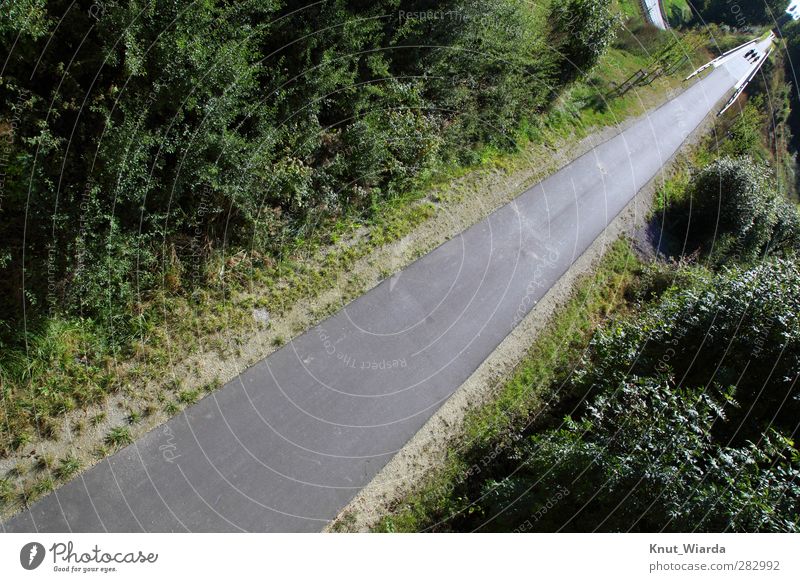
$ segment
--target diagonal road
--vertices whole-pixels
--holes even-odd
[[[743,55],[730,59],[668,103],[489,216],[380,285],[192,407],[3,524],[5,531],[319,531],[389,461],[454,391],[461,385],[646,183],[650,181],[749,67]]]

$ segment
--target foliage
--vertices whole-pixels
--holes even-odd
[[[567,0],[569,1],[554,3],[550,18],[555,42],[554,47],[563,59],[561,67],[562,78],[574,78],[583,75],[595,65],[600,56],[613,43],[616,33],[616,17],[610,10],[610,0]]]
[[[172,293],[187,293],[206,280],[213,250],[228,245],[278,257],[287,241],[328,217],[369,212],[375,203],[408,191],[445,160],[475,161],[474,148],[486,143],[513,150],[516,129],[547,106],[548,98],[565,86],[545,28],[546,9],[518,0],[321,2],[298,9],[278,0],[237,2],[83,2],[14,0],[0,22],[2,45],[13,46],[0,81],[0,119],[7,121],[10,134],[0,227],[0,330],[13,328],[25,310],[30,326],[55,313],[91,318],[112,345],[123,347],[142,333],[137,311],[162,286]],[[607,6],[575,1],[580,26],[563,39],[568,22],[562,5],[553,4],[560,17],[559,40],[581,68],[590,68],[607,45],[613,31]],[[20,341],[2,332],[5,341]]]
[[[798,452],[780,437],[765,438],[758,445],[749,443],[738,448],[720,446],[710,437],[714,424],[724,419],[723,405],[702,389],[677,389],[665,380],[648,378],[623,384],[598,398],[579,422],[567,419],[565,427],[529,438],[504,455],[503,462],[519,465],[512,476],[498,482],[489,479],[482,487],[481,511],[463,520],[474,526],[486,523],[485,529],[507,531],[521,527],[531,531],[800,531],[800,497]],[[564,492],[552,500],[555,492]],[[548,502],[556,507],[548,511]]]
[[[662,0],[663,9],[671,26],[676,27],[682,26],[688,23],[691,19],[691,10],[686,0]]]
[[[418,529],[422,526],[441,531],[797,531],[800,500],[798,453],[789,437],[796,432],[800,405],[796,383],[800,360],[800,326],[797,321],[800,272],[793,261],[773,260],[747,270],[736,268],[714,275],[685,267],[656,303],[616,324],[599,329],[577,370],[568,365],[550,379],[550,393],[566,402],[538,418],[528,415],[514,421],[503,431],[488,431],[489,437],[474,438],[429,493],[408,504],[408,510],[385,520],[382,528]],[[530,387],[537,377],[521,377],[516,407],[531,406],[541,391]],[[559,423],[558,410],[570,410],[572,415]],[[542,354],[530,365],[542,365]]]
[[[466,471],[436,518],[441,521],[437,529],[511,531],[798,531],[800,457],[790,438],[796,432],[800,406],[797,377],[800,366],[800,326],[795,315],[799,311],[800,271],[792,261],[774,260],[748,270],[734,269],[715,276],[696,277],[666,291],[662,299],[636,316],[598,331],[583,362],[572,374],[572,391],[588,404],[575,407],[576,416],[554,427],[519,428],[503,437],[481,440],[465,453],[464,465],[480,468]]]
[[[169,315],[170,298],[179,297],[185,309],[201,299],[220,301],[237,281],[230,274],[231,254],[266,267],[258,283],[272,290],[281,276],[287,250],[343,219],[356,222],[414,190],[445,164],[477,162],[484,147],[513,151],[519,127],[530,127],[564,85],[547,27],[549,7],[518,0],[381,0],[374,2],[332,0],[299,7],[281,0],[210,1],[206,2],[9,0],[0,14],[0,43],[11,48],[0,79],[0,156],[4,178],[0,188],[0,379],[4,400],[0,456],[55,431],[54,418],[76,407],[98,402],[117,387],[112,363],[144,353],[152,360],[166,358],[157,327]],[[222,305],[214,306],[217,320],[203,326],[216,325],[226,315]]]
[[[105,441],[107,445],[119,448],[133,442],[129,427],[123,426],[118,426],[111,429],[106,436]]]
[[[713,22],[727,25],[733,27],[741,28],[750,25],[769,25],[774,26],[777,21],[782,18],[789,4],[789,0],[760,0],[748,2],[732,2],[728,0],[697,0],[690,3],[690,5],[703,22]]]
[[[107,395],[116,389],[110,369],[110,361],[104,356],[105,346],[99,343],[87,324],[73,324],[54,319],[44,328],[28,335],[27,349],[5,348],[0,369],[0,386],[4,404],[0,409],[0,424],[3,428],[3,438],[0,442],[0,456],[29,443],[33,435],[48,439],[56,429],[52,421],[77,407],[100,402]]]
[[[721,395],[734,385],[739,406],[731,406],[728,412],[730,422],[718,425],[716,429],[719,437],[738,441],[755,440],[770,428],[779,428],[788,434],[794,433],[800,408],[800,395],[796,383],[800,362],[800,322],[796,316],[800,309],[800,271],[794,261],[771,260],[749,269],[734,268],[685,288],[672,287],[658,304],[633,319],[601,331],[592,341],[592,355],[585,368],[576,375],[576,383],[598,390],[610,389],[631,377],[667,374],[681,387],[705,386]]]
[[[717,262],[732,260],[736,262],[751,262],[766,254],[794,254],[800,247],[800,231],[796,231],[797,209],[773,189],[772,171],[763,163],[756,162],[749,156],[735,158],[722,157],[703,169],[689,184],[689,197],[683,204],[691,204],[681,212],[690,223],[693,236]],[[742,147],[741,142],[750,140],[750,136],[739,134],[739,141],[733,140],[731,148]]]
[[[748,101],[737,115],[720,147],[721,153],[731,157],[745,156],[750,155],[761,161],[765,161],[766,157],[762,143],[763,137],[763,129],[766,124],[765,104],[762,96],[758,95]]]

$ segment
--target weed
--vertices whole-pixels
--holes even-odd
[[[55,471],[56,478],[62,481],[66,481],[78,473],[81,468],[81,463],[74,455],[69,455],[61,460],[59,465]]]
[[[105,438],[105,442],[109,447],[118,448],[127,445],[133,442],[133,440],[129,428],[125,426],[118,426],[111,429],[107,434]]]
[[[80,436],[84,432],[85,428],[85,422],[81,419],[77,419],[72,425],[72,431],[75,436]]]
[[[178,401],[183,404],[190,405],[196,403],[199,399],[200,393],[196,390],[184,390],[178,394]]]
[[[12,501],[15,495],[16,490],[13,484],[10,480],[4,478],[0,480],[0,503],[6,504]]]
[[[205,384],[202,389],[204,392],[209,393],[213,392],[221,387],[223,384],[219,377],[215,377],[213,380]]]
[[[40,471],[44,471],[52,469],[54,465],[54,458],[52,454],[44,453],[38,455],[36,459],[35,468]]]
[[[28,505],[54,489],[55,484],[51,477],[46,477],[25,486],[20,494],[22,502]]]
[[[22,476],[27,473],[28,467],[22,462],[18,462],[11,468],[7,471],[7,476],[11,478],[18,478]]]
[[[22,431],[14,435],[11,442],[11,446],[13,450],[17,451],[32,441],[32,437],[30,433],[26,431]]]
[[[174,378],[169,381],[166,384],[167,389],[174,391],[178,391],[181,389],[182,385],[183,384],[181,380],[177,378]]]

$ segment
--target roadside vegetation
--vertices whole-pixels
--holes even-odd
[[[760,0],[756,2],[746,2],[734,3],[727,0],[693,0],[689,4],[693,10],[695,16],[693,24],[697,25],[712,23],[722,24],[733,28],[756,27],[761,25],[774,26],[784,15],[785,11],[789,4],[789,0]]]

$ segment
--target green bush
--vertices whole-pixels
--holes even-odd
[[[592,342],[590,359],[576,375],[576,383],[585,390],[603,391],[636,377],[667,374],[681,386],[707,386],[720,394],[735,386],[738,406],[730,406],[727,412],[730,422],[718,424],[715,429],[722,438],[743,442],[748,439],[755,440],[769,428],[778,428],[791,435],[795,432],[800,409],[800,393],[796,384],[797,371],[800,367],[800,322],[796,315],[800,310],[800,271],[794,261],[772,260],[749,269],[731,269],[688,288],[673,287],[660,302],[632,320],[623,322],[598,333]]]
[[[295,10],[278,1],[211,2],[103,2],[101,8],[88,2],[13,0],[0,18],[0,41],[11,50],[0,83],[0,119],[14,121],[5,171],[0,244],[0,331],[17,323],[25,303],[30,323],[57,314],[95,318],[119,346],[139,332],[134,305],[147,303],[162,286],[170,292],[187,292],[201,281],[206,259],[224,245],[280,255],[285,243],[310,224],[348,212],[369,212],[375,201],[410,190],[443,160],[469,159],[471,151],[489,142],[512,149],[517,128],[547,105],[548,97],[563,86],[558,74],[559,61],[549,50],[543,9],[521,0],[322,2]],[[575,6],[594,19],[577,32],[584,43],[597,41],[599,12],[580,2]],[[581,58],[595,60],[605,44],[582,48]],[[25,296],[21,291],[23,249],[25,254]]]
[[[787,201],[778,195],[772,187],[772,173],[768,166],[746,157],[723,157],[711,164],[694,177],[689,187],[691,209],[685,212],[691,223],[691,231],[716,261],[751,262],[767,254],[792,254],[798,249],[797,244],[800,233],[791,230],[797,222],[797,210]]]
[[[738,28],[756,25],[769,25],[774,26],[779,19],[783,17],[785,11],[789,4],[789,0],[759,0],[752,2],[733,3],[729,0],[696,0],[690,4],[696,14],[705,22],[715,22]]]
[[[611,44],[616,36],[617,18],[610,10],[611,0],[568,0],[553,3],[550,18],[554,48],[563,60],[560,66],[562,79],[571,79],[583,76],[596,64],[602,54]]]
[[[719,445],[710,437],[714,424],[724,420],[723,404],[701,389],[676,389],[667,381],[648,378],[623,384],[599,397],[587,410],[581,422],[568,419],[563,429],[549,431],[521,442],[501,458],[516,469],[511,477],[488,481],[483,485],[479,511],[473,517],[461,518],[457,528],[476,527],[504,532],[523,527],[527,531],[669,531],[800,532],[800,467],[797,450],[777,435],[763,439],[758,447],[751,443],[735,448]]]
[[[215,297],[221,279],[227,293],[239,283],[227,275],[225,256],[244,254],[263,265],[281,265],[293,244],[313,230],[352,218],[365,218],[385,200],[416,190],[438,168],[457,162],[474,161],[484,149],[514,149],[516,137],[565,85],[561,58],[548,47],[562,42],[590,67],[606,44],[598,23],[611,21],[584,1],[573,6],[589,21],[577,23],[578,45],[566,34],[565,14],[555,39],[549,25],[549,6],[518,0],[333,0],[296,7],[280,0],[206,1],[131,0],[126,1],[8,0],[0,13],[0,44],[10,47],[0,80],[0,130],[4,176],[0,206],[0,385],[7,404],[0,413],[0,455],[57,432],[56,418],[74,408],[100,402],[115,387],[112,358],[138,359],[137,373],[145,374],[168,357],[156,331],[170,312],[174,295]]]

